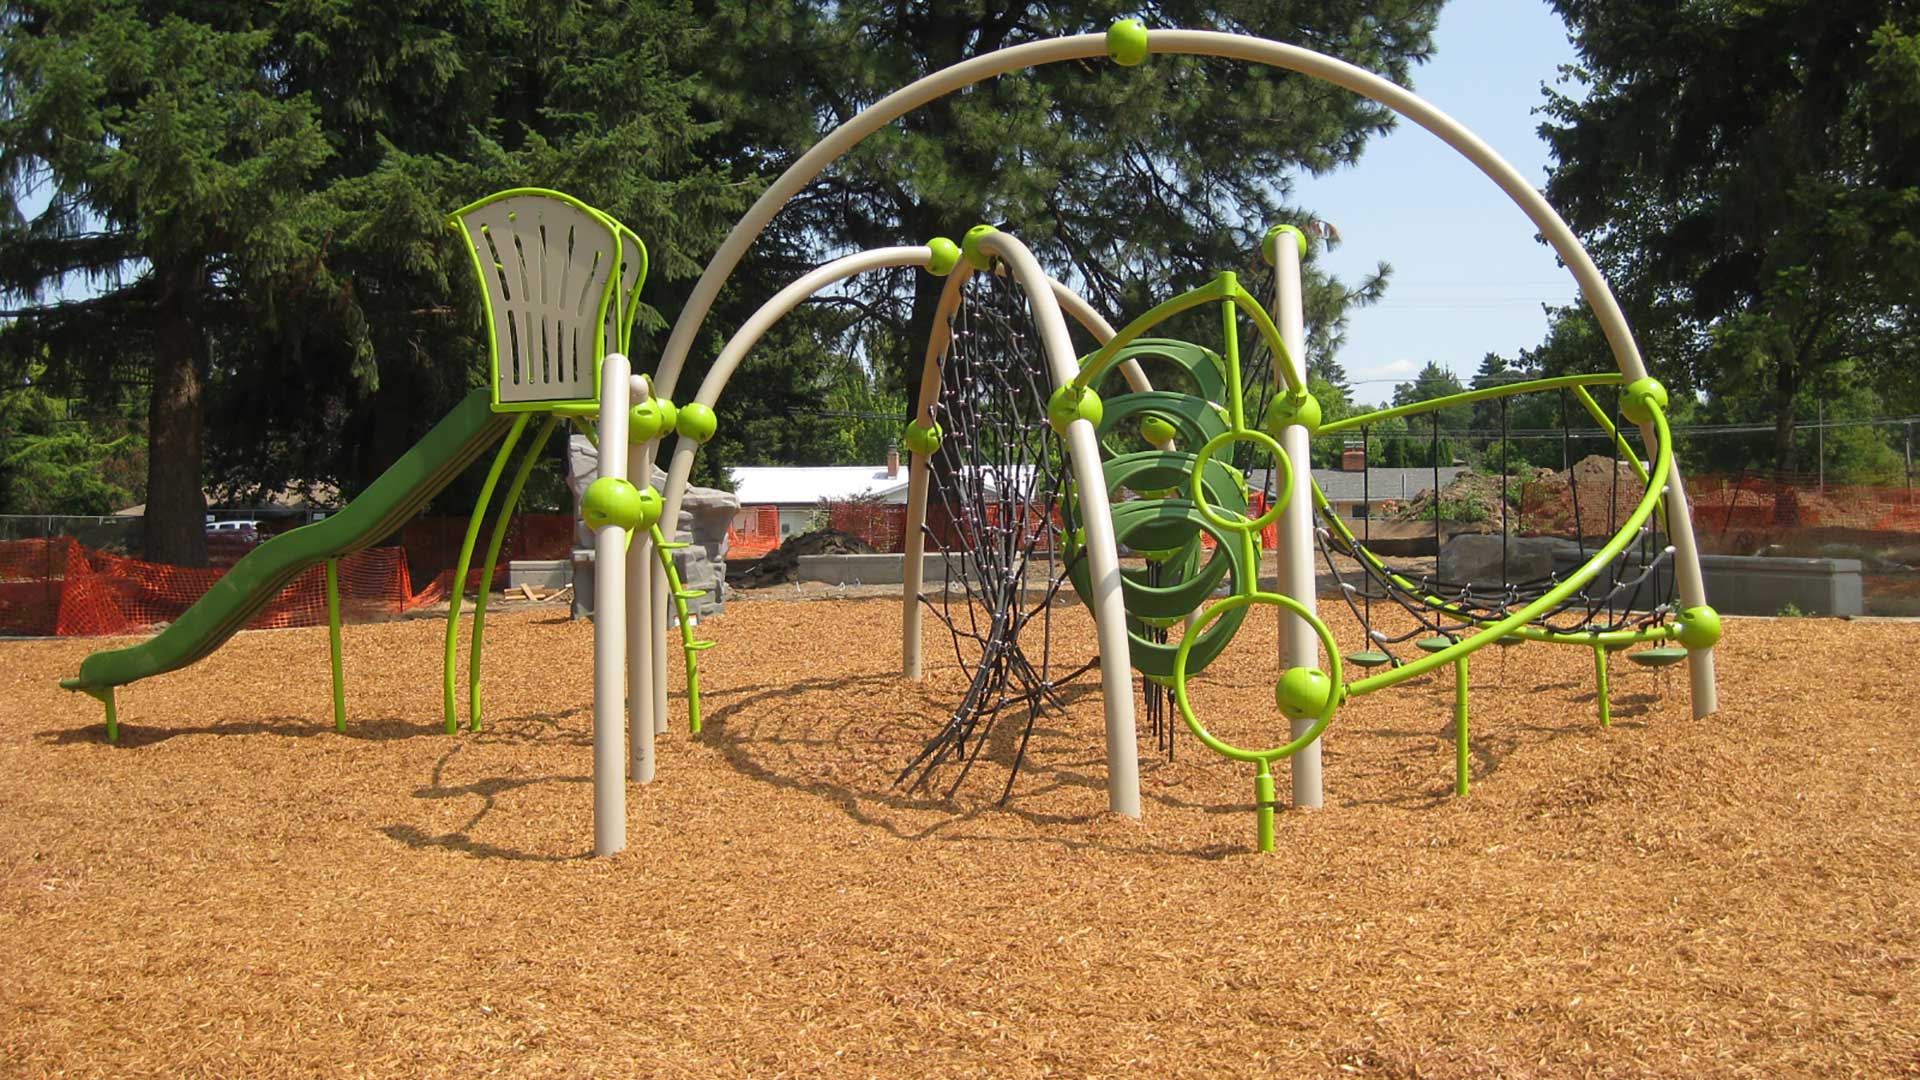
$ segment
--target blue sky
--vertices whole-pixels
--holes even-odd
[[[1395,269],[1385,299],[1373,308],[1352,312],[1347,342],[1339,355],[1359,402],[1377,402],[1390,397],[1393,383],[1407,380],[1429,360],[1469,379],[1488,350],[1511,356],[1540,342],[1547,326],[1541,303],[1565,304],[1577,296],[1575,284],[1518,208],[1484,175],[1427,131],[1404,120],[1392,134],[1370,141],[1357,165],[1325,176],[1298,179],[1292,200],[1339,228],[1343,243],[1318,257],[1338,278],[1355,282],[1383,260]],[[1540,0],[1455,0],[1442,10],[1433,59],[1412,73],[1414,91],[1467,126],[1538,186],[1543,185],[1549,152],[1537,133],[1543,84],[1557,81],[1559,66],[1575,60],[1562,23]]]

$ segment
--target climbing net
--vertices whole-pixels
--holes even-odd
[[[1421,637],[1451,641],[1500,620],[1546,596],[1597,553],[1603,542],[1587,534],[1590,519],[1611,538],[1621,525],[1622,472],[1632,471],[1644,482],[1644,464],[1658,456],[1658,443],[1648,446],[1644,457],[1634,457],[1623,433],[1631,430],[1614,403],[1609,429],[1598,435],[1606,445],[1606,479],[1596,493],[1589,484],[1588,503],[1600,496],[1605,508],[1582,507],[1581,467],[1599,457],[1577,458],[1565,388],[1560,391],[1560,438],[1569,520],[1530,528],[1516,519],[1515,498],[1542,498],[1542,481],[1514,481],[1510,458],[1510,398],[1499,398],[1501,438],[1497,459],[1500,562],[1499,581],[1450,580],[1440,572],[1444,489],[1439,464],[1442,443],[1439,412],[1429,413],[1431,483],[1428,512],[1434,524],[1434,569],[1396,568],[1375,554],[1369,542],[1372,519],[1371,466],[1362,473],[1363,535],[1355,538],[1330,501],[1322,501],[1316,534],[1321,557],[1342,598],[1367,634],[1367,651],[1349,657],[1365,666],[1404,663],[1393,647]],[[1678,610],[1676,580],[1671,567],[1675,550],[1658,535],[1659,516],[1644,521],[1631,540],[1594,578],[1535,615],[1528,624],[1550,634],[1591,636],[1647,631],[1669,620]],[[1511,542],[1522,534],[1571,540],[1577,557],[1565,572],[1555,569],[1517,580],[1509,575]],[[1377,629],[1371,607],[1378,601],[1410,615],[1414,628],[1395,635]],[[1371,424],[1359,425],[1362,459],[1372,462]],[[1360,566],[1358,582],[1335,560],[1336,553],[1351,558]]]
[[[1069,575],[1057,535],[1067,471],[1064,449],[1045,419],[1050,383],[1025,298],[1008,278],[998,273],[979,273],[968,282],[953,318],[933,420],[946,433],[931,459],[931,509],[923,526],[928,551],[945,555],[946,587],[920,600],[948,629],[956,661],[968,675],[968,686],[942,726],[896,778],[912,790],[928,789],[943,766],[959,766],[943,794],[953,796],[999,730],[1012,742],[1012,761],[1001,801],[1010,796],[1036,719],[1047,706],[1063,707],[1057,688],[1094,666],[1093,661],[1062,671],[1051,646],[1054,605]]]

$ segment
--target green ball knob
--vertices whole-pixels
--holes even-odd
[[[1689,650],[1707,649],[1713,647],[1722,637],[1723,627],[1721,618],[1713,607],[1702,605],[1687,608],[1681,612],[1676,621],[1678,628],[1678,639]]]
[[[981,245],[985,238],[997,231],[992,225],[982,224],[969,229],[963,238],[961,245],[962,258],[976,271],[986,271],[990,269],[992,257],[981,249]]]
[[[1055,432],[1064,438],[1070,424],[1079,419],[1086,419],[1097,429],[1103,416],[1103,406],[1097,394],[1090,387],[1078,387],[1069,382],[1055,391],[1050,397],[1047,410],[1049,423]]]
[[[651,485],[638,491],[639,516],[634,528],[641,530],[648,529],[660,521],[664,507],[664,499],[660,492]]]
[[[600,477],[590,484],[583,498],[582,515],[589,529],[595,531],[612,525],[631,532],[638,527],[644,514],[644,501],[638,489],[624,478]]]
[[[676,429],[679,409],[669,400],[664,398],[655,398],[665,424],[663,431]]]
[[[632,406],[629,412],[629,440],[635,443],[645,443],[658,438],[673,428],[673,421],[662,407],[665,403],[662,399],[650,398]]]
[[[962,254],[961,247],[945,237],[935,237],[927,243],[931,253],[927,267],[928,271],[936,277],[947,277],[959,264]]]
[[[1286,428],[1295,424],[1302,425],[1310,435],[1317,431],[1322,421],[1322,408],[1312,395],[1303,391],[1284,391],[1275,395],[1270,404],[1266,421],[1267,432],[1277,440]]]
[[[717,417],[711,407],[695,402],[679,408],[676,420],[676,430],[679,436],[703,445],[712,439],[717,431]]]
[[[1669,393],[1659,381],[1649,376],[1635,380],[1626,387],[1621,398],[1621,412],[1627,419],[1637,424],[1651,423],[1655,409],[1664,410],[1669,403]]]
[[[1317,719],[1326,708],[1335,690],[1330,676],[1317,668],[1295,667],[1286,671],[1276,685],[1276,701],[1281,713],[1291,720]]]
[[[1292,235],[1299,254],[1303,260],[1308,255],[1309,243],[1304,231],[1290,224],[1282,224],[1272,227],[1263,237],[1261,248],[1262,258],[1269,266],[1277,264],[1279,238],[1284,235]]]
[[[1164,418],[1154,414],[1149,414],[1141,421],[1140,430],[1142,436],[1148,443],[1157,447],[1166,445],[1177,436],[1176,426]]]
[[[1109,56],[1118,65],[1130,67],[1143,63],[1149,54],[1148,33],[1143,23],[1136,19],[1125,19],[1113,22],[1106,34],[1106,48]]]
[[[923,426],[918,420],[908,423],[902,435],[902,442],[910,453],[929,457],[938,451],[944,431],[939,424],[934,423]]]

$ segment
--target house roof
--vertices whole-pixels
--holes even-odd
[[[844,501],[862,497],[884,499],[898,494],[903,498],[908,482],[908,470],[903,464],[896,477],[889,479],[884,466],[770,467],[735,467],[731,471],[735,492],[742,506],[765,505],[815,505],[822,501]]]
[[[817,506],[821,501],[838,502],[863,498],[886,503],[905,503],[910,473],[904,461],[896,477],[889,479],[884,466],[844,466],[810,467],[796,466],[736,467],[731,471],[735,492],[742,506]],[[996,492],[1002,475],[1018,487],[1033,484],[1032,465],[1015,465],[1004,475],[998,468],[985,468],[979,484],[989,493]],[[973,467],[962,468],[962,475],[970,475]]]
[[[1433,487],[1435,472],[1431,467],[1405,468],[1374,467],[1364,471],[1315,468],[1311,476],[1328,500],[1336,502],[1358,501],[1367,496],[1374,500],[1410,498]],[[1271,491],[1271,470],[1252,470],[1247,477],[1251,489]],[[1443,466],[1438,471],[1439,483],[1443,488],[1468,468],[1461,466]]]

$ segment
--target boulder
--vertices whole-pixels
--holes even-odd
[[[1484,587],[1493,587],[1505,583],[1523,583],[1546,578],[1554,569],[1554,541],[1544,538],[1505,537],[1495,534],[1458,534],[1447,542],[1439,554],[1437,574],[1440,580],[1453,585],[1471,584]]]
[[[673,553],[684,586],[707,590],[708,595],[689,602],[689,610],[701,615],[720,612],[725,598],[725,563],[730,525],[741,504],[734,493],[690,485],[685,492],[672,539],[693,545]],[[575,434],[569,440],[568,486],[573,498],[576,535],[574,617],[592,616],[592,537],[580,517],[580,505],[587,487],[598,477],[598,450],[583,435]],[[651,485],[664,491],[669,475],[657,465],[652,470]]]

